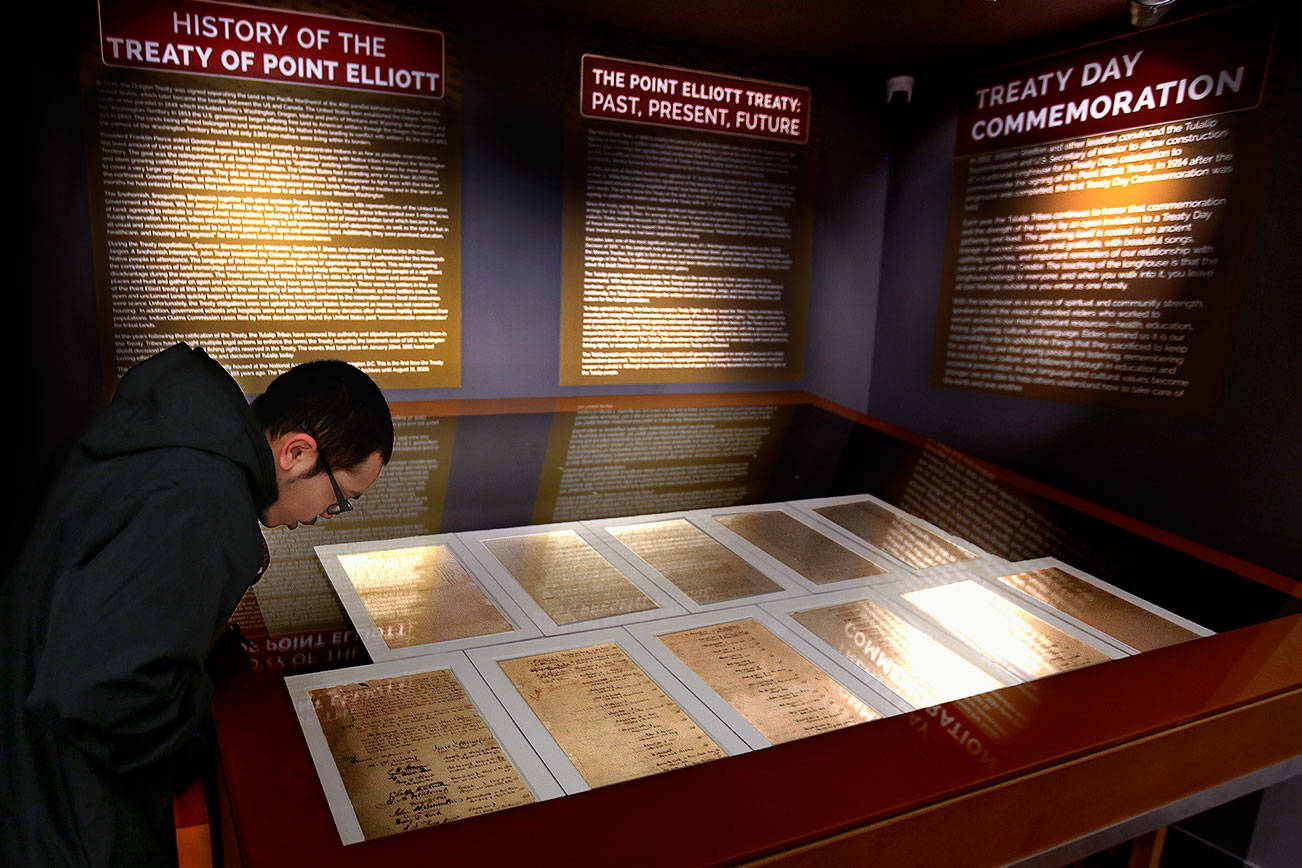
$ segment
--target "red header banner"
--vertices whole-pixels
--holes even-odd
[[[332,87],[440,98],[444,91],[444,37],[439,31],[208,0],[100,0],[100,52],[105,65]]]
[[[971,88],[960,111],[955,155],[964,156],[1207,116],[1257,106],[1262,91],[1270,45],[1270,15],[1207,16],[989,73],[980,77]]]
[[[808,88],[585,54],[582,58],[582,115],[588,117],[794,142],[807,142],[810,113],[810,92]]]

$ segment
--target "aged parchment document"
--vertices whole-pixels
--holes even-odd
[[[885,573],[886,569],[860,556],[781,510],[761,510],[752,512],[714,515],[714,520],[758,547],[810,581],[819,584]]]
[[[500,661],[500,667],[584,779],[592,788],[722,757],[726,754],[615,642]]]
[[[1198,634],[1058,568],[1052,567],[1001,577],[999,581],[1018,589],[1059,611],[1072,616],[1142,652],[1199,638]]]
[[[309,692],[316,714],[363,833],[369,839],[482,814],[534,801],[533,795],[488,728],[450,669],[317,689]]]
[[[388,646],[394,648],[510,631],[515,628],[503,616],[445,545],[425,546],[340,555],[339,560]]]
[[[771,742],[775,744],[879,718],[879,714],[752,617],[658,636],[660,641]]]
[[[607,527],[608,532],[650,565],[697,603],[709,603],[783,590],[780,586],[724,546],[684,519],[672,519],[653,523]]]
[[[560,625],[655,609],[658,605],[640,590],[575,531],[566,530],[483,540],[483,544],[554,622]]]
[[[976,556],[947,541],[921,526],[908,521],[891,511],[869,501],[858,501],[817,508],[816,512],[853,533],[870,544],[915,568],[922,568],[972,559]]]

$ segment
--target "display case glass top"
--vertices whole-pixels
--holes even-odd
[[[706,864],[805,852],[949,802],[1019,787],[1051,770],[1097,765],[1116,752],[1169,742],[1195,730],[1208,739],[1231,738],[1262,703],[1295,703],[1302,686],[1302,591],[1285,576],[1224,556],[803,393],[393,404],[396,439],[392,462],[348,516],[299,529],[266,531],[273,565],[240,605],[234,619],[247,642],[221,651],[214,717],[231,822],[225,846],[237,846],[244,864],[368,864],[435,847],[464,858],[487,846],[500,858],[528,858],[524,841],[565,847],[569,864],[609,864],[616,854],[632,864]],[[707,763],[346,848],[339,843],[283,685],[285,677],[374,662],[317,557],[315,547],[552,524],[597,529],[614,518],[668,515],[708,516],[764,548],[762,526],[798,530],[771,553],[794,571],[833,558],[838,571],[805,582],[820,593],[826,581],[870,585],[885,571],[923,574],[947,567],[907,562],[919,544],[977,559],[982,580],[1034,612],[1058,604],[1080,630],[1124,633],[1104,652],[1081,650],[1089,665]],[[834,504],[861,495],[917,522],[903,534],[890,530],[896,515],[871,515],[874,531],[904,540],[898,553],[850,533],[835,543],[814,533],[821,519],[856,521],[855,510],[780,506],[808,501]],[[1302,751],[1284,734],[1258,758],[1171,784],[1191,793]],[[641,804],[676,830],[629,852],[630,807]],[[992,850],[998,858],[1022,856],[1090,831],[1088,815],[1076,824],[1050,824],[1029,837],[1030,852]],[[746,505],[773,505],[769,512],[745,519]],[[1123,808],[1137,814],[1148,805],[1139,794]],[[756,789],[771,793],[774,804],[753,804]],[[1095,626],[1080,614],[1093,607],[1104,612]],[[919,601],[955,596],[911,590]],[[1034,569],[999,569],[1032,560]]]

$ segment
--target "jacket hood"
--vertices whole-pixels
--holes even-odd
[[[180,343],[132,367],[122,379],[111,402],[91,426],[80,445],[95,456],[108,457],[154,449],[182,447],[200,450],[227,458],[244,470],[254,502],[261,508],[277,499],[277,491],[273,457],[261,426],[237,384],[222,367],[201,350]]]

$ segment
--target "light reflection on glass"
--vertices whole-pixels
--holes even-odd
[[[1196,634],[1162,617],[1060,569],[1050,568],[1001,577],[999,581],[1016,588],[1059,611],[1068,614],[1139,651],[1146,651],[1198,638]]]
[[[783,590],[780,586],[685,519],[672,519],[651,523],[608,527],[607,531],[697,603],[709,603]]]
[[[878,714],[754,618],[745,619],[659,635],[657,639],[771,742],[775,744],[879,718]]]
[[[781,510],[758,510],[742,513],[713,515],[714,520],[753,544],[813,583],[821,584],[886,573],[885,569],[855,553]]]
[[[904,593],[904,598],[930,615],[943,626],[976,648],[986,657],[1002,665],[1040,677],[1108,660],[1108,656],[1040,619],[1024,609],[970,580]]]
[[[837,524],[879,549],[917,569],[973,559],[975,555],[947,541],[928,530],[901,517],[892,511],[873,502],[865,500],[816,508],[816,512]]]
[[[549,438],[547,461],[537,491],[533,523],[538,524],[611,516],[649,514],[750,503],[761,499],[791,418],[791,408],[779,405],[750,405],[746,406],[622,407],[583,408],[572,414],[556,413]]]
[[[1006,686],[967,661],[928,634],[873,601],[864,600],[792,613],[794,619],[836,649],[863,670],[888,686],[915,707],[924,707]]]
[[[395,416],[393,455],[356,510],[341,520],[318,520],[316,524],[262,529],[270,555],[270,568],[250,592],[257,605],[236,613],[237,621],[247,636],[282,636],[321,630],[328,635],[347,628],[350,622],[314,550],[317,545],[337,545],[428,534],[439,530],[448,477],[450,455],[455,429],[456,418]]]
[[[572,529],[483,540],[483,544],[556,624],[566,624],[629,613],[657,609],[657,604],[644,594]]]
[[[339,560],[371,617],[390,647],[402,647],[510,631],[514,629],[469,575],[445,545],[430,545],[341,555]]]

